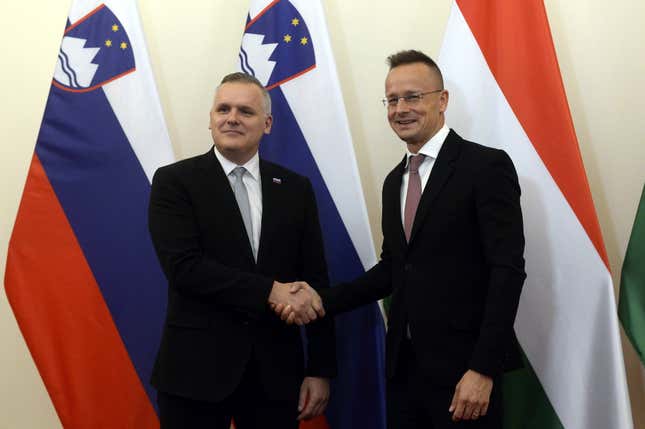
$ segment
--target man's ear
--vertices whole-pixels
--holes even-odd
[[[447,108],[449,100],[449,93],[447,90],[443,90],[441,94],[440,95],[439,104],[440,102],[440,112],[443,113],[447,110]]]
[[[267,115],[266,119],[265,120],[265,126],[264,133],[266,134],[270,134],[273,120],[272,115]]]

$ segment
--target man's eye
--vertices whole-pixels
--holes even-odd
[[[412,102],[416,102],[420,100],[421,96],[418,94],[411,94],[404,97],[405,101],[409,103]]]
[[[387,98],[387,104],[393,106],[391,105],[396,105],[398,102],[398,97]]]

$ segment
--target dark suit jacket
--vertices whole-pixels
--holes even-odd
[[[153,243],[169,285],[167,318],[152,378],[153,386],[162,391],[195,399],[218,401],[229,395],[239,383],[249,359],[256,359],[260,366],[260,380],[269,394],[277,399],[296,399],[304,375],[331,377],[336,373],[335,346],[332,319],[323,319],[307,327],[308,346],[306,363],[299,327],[287,325],[271,312],[267,302],[274,280],[285,282],[304,280],[317,289],[328,287],[328,279],[317,209],[312,188],[307,179],[272,163],[260,161],[263,210],[260,241],[256,264],[230,182],[211,149],[207,154],[187,159],[157,170],[153,179],[149,212],[149,226]]]
[[[438,155],[415,216],[410,242],[406,243],[401,218],[400,192],[405,159],[390,172],[384,182],[382,220],[383,244],[380,262],[363,276],[351,283],[334,287],[322,293],[325,308],[331,315],[392,294],[386,345],[386,368],[389,378],[394,374],[401,342],[405,338],[408,324],[419,366],[430,381],[438,384],[455,385],[468,368],[495,377],[508,367],[511,353],[515,364],[519,359],[513,327],[522,285],[525,278],[523,253],[524,243],[519,184],[512,162],[505,152],[466,141],[451,130]]]

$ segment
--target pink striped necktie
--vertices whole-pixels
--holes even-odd
[[[421,188],[421,181],[418,169],[425,157],[425,155],[420,154],[409,158],[409,165],[408,184],[404,214],[404,228],[406,239],[409,242],[412,230],[413,223],[422,193]]]

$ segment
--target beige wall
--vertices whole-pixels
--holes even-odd
[[[545,0],[576,129],[616,282],[645,176],[645,134],[641,125],[645,108],[645,53],[642,46],[645,39],[645,3],[640,0]],[[383,93],[384,56],[401,48],[415,47],[437,57],[452,0],[324,0],[331,38],[347,108],[376,246],[380,245],[379,193],[382,180],[403,150],[387,126],[379,100]],[[181,158],[205,151],[211,145],[207,128],[207,113],[214,84],[223,74],[234,69],[247,5],[247,0],[191,0],[187,1],[139,0],[140,8],[153,66],[176,155]],[[0,184],[0,272],[4,272],[7,245],[39,127],[70,0],[23,2],[4,0],[0,3],[2,68],[0,72]],[[3,292],[0,297],[0,428],[52,428],[61,427],[19,332]],[[624,345],[636,427],[645,428],[645,379],[630,345]]]

